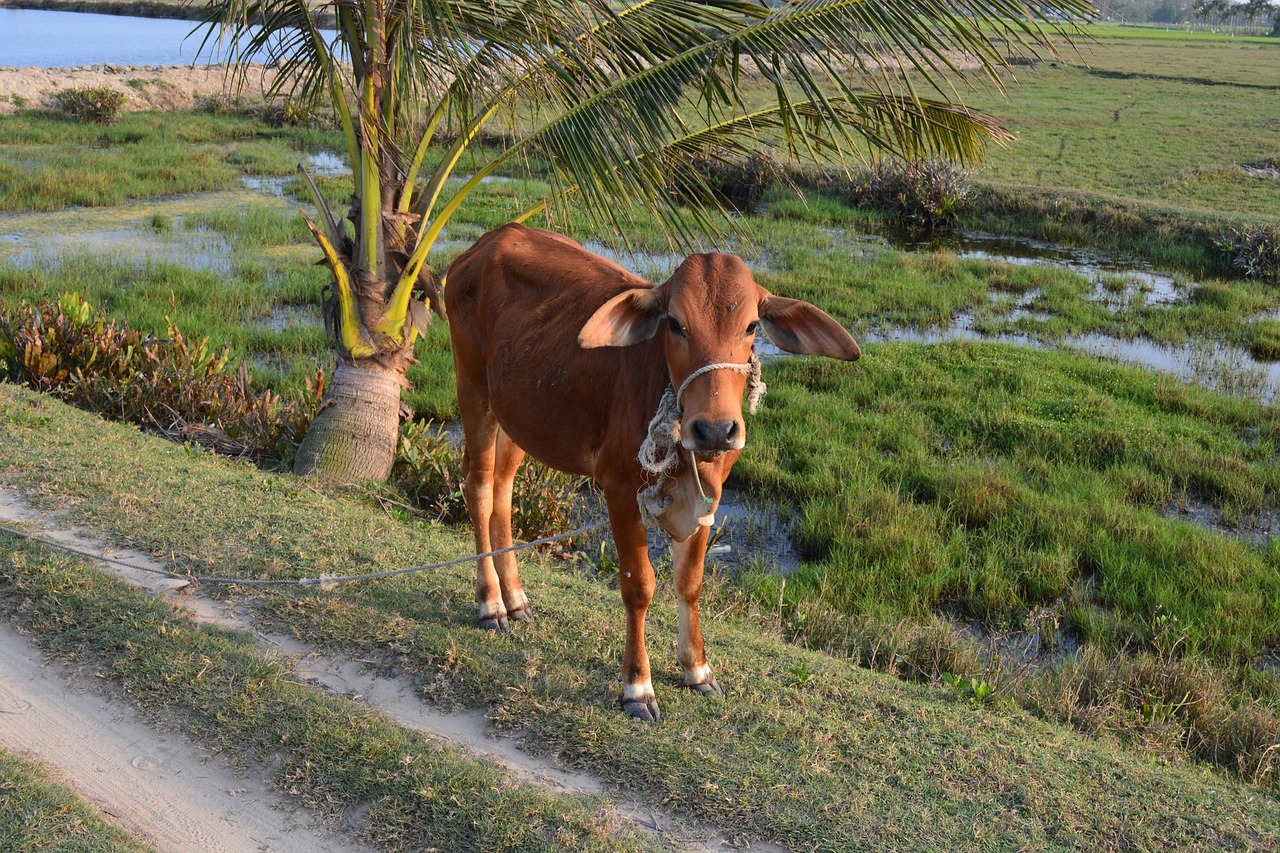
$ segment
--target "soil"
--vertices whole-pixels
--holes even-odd
[[[335,834],[320,826],[260,780],[240,773],[225,761],[208,755],[179,736],[151,728],[127,704],[97,693],[90,677],[44,660],[44,656],[7,624],[0,621],[0,740],[11,750],[38,761],[52,770],[108,819],[133,836],[161,850],[198,850],[221,853],[256,853],[265,849],[281,853],[339,853],[369,850],[347,833]]]
[[[122,110],[181,110],[194,108],[211,100],[231,101],[225,64],[206,64],[183,66],[127,66],[105,64],[65,68],[26,68],[0,67],[0,114],[9,114],[24,108],[58,108],[54,95],[63,89],[104,86],[125,94]],[[261,97],[273,79],[274,71],[253,65],[246,75],[246,95]]]

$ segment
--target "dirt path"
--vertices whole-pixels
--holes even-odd
[[[691,825],[587,773],[563,770],[550,756],[533,756],[521,750],[516,740],[489,738],[485,716],[480,712],[444,713],[422,702],[409,680],[372,674],[363,663],[326,656],[290,637],[261,633],[234,605],[197,594],[184,594],[187,582],[164,575],[165,567],[137,550],[111,548],[66,522],[62,513],[39,511],[17,492],[0,487],[0,523],[21,522],[37,525],[41,536],[115,561],[100,567],[173,603],[197,621],[253,632],[302,678],[328,692],[365,702],[402,726],[445,741],[502,766],[524,780],[563,793],[610,794],[618,815],[678,850],[699,853],[729,849],[724,834],[713,827]],[[67,689],[67,674],[54,667],[39,664],[40,656],[0,620],[0,742],[59,769],[68,784],[139,837],[152,840],[151,813],[162,823],[181,810],[170,795],[178,785],[162,782],[160,791],[126,782],[101,794],[91,785],[101,775],[95,762],[77,764],[45,753],[60,741],[99,754],[97,742],[102,732],[110,732],[113,720],[129,716],[128,710],[81,687]],[[198,751],[174,735],[160,765],[177,768],[178,782],[197,785],[192,793],[178,793],[183,803],[230,792],[255,801],[269,802],[270,822],[263,825],[248,817],[240,822],[245,830],[272,839],[264,842],[249,837],[250,846],[206,847],[202,828],[194,824],[184,831],[180,817],[175,828],[185,842],[151,841],[162,849],[309,851],[361,850],[352,843],[334,847],[341,839],[320,837],[324,844],[307,841],[297,847],[277,846],[276,835],[286,842],[310,822],[310,813],[267,792],[267,784],[240,778],[231,783],[200,766],[198,770],[179,758],[183,750],[199,759]],[[32,683],[32,690],[81,697],[75,716],[65,721],[63,733],[31,747],[22,745],[39,726],[29,709],[7,712],[8,695],[1,685]],[[124,739],[124,766],[137,759],[149,763],[138,746],[161,736],[135,720],[138,729]],[[10,634],[36,663],[23,665],[21,655],[11,655],[1,640]],[[768,843],[745,848],[750,853],[774,853],[785,849]],[[140,800],[130,820],[119,816]],[[222,821],[235,827],[237,812]],[[35,702],[25,697],[16,697],[18,705]]]
[[[239,773],[222,759],[206,755],[180,736],[154,730],[123,702],[103,697],[93,686],[91,677],[45,661],[43,655],[7,624],[0,621],[0,740],[10,749],[53,768],[74,789],[125,831],[163,851],[198,850],[208,853],[310,853],[344,853],[370,850],[348,834],[335,834],[313,824],[313,816],[280,796],[259,780]]]

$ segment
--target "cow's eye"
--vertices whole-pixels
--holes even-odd
[[[669,327],[671,333],[679,337],[685,337],[686,335],[685,331],[678,321],[674,317],[669,315],[667,319]]]
[[[745,336],[749,336],[754,334],[757,332],[759,325],[759,321],[752,321],[747,327],[745,332]]]

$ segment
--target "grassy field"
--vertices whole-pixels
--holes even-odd
[[[978,96],[971,103],[1006,116],[1019,140],[1005,149],[995,149],[977,179],[1005,185],[1076,190],[1181,208],[1194,215],[1241,214],[1274,221],[1280,216],[1280,180],[1251,177],[1237,167],[1280,157],[1280,116],[1273,107],[1280,92],[1280,44],[1209,43],[1200,46],[1101,36],[1096,42],[1079,44],[1080,55],[1017,69],[1018,82],[1005,101]]]
[[[663,594],[651,614],[656,683],[668,719],[660,726],[639,725],[614,710],[622,609],[615,592],[571,567],[531,560],[524,573],[539,619],[506,637],[474,629],[467,567],[342,588],[340,592],[225,590],[265,622],[318,645],[374,660],[409,674],[426,697],[442,704],[481,705],[499,729],[526,731],[527,743],[735,833],[811,850],[995,847],[1036,849],[1190,847],[1257,848],[1280,833],[1280,809],[1273,796],[1179,761],[1154,763],[1040,720],[1001,700],[984,702],[899,681],[784,642],[721,582],[710,591],[709,649],[729,697],[713,702],[681,690],[674,654],[676,610]],[[454,753],[407,737],[347,702],[314,696],[262,660],[249,637],[196,626],[162,605],[69,559],[6,537],[0,571],[0,608],[49,648],[99,668],[140,702],[203,742],[259,762],[279,761],[276,774],[319,806],[338,810],[371,799],[374,836],[392,849],[410,849],[430,838],[454,838],[448,849],[543,849],[548,837],[564,837],[563,847],[604,847],[589,810],[567,798],[530,792],[493,774],[453,807],[446,792],[475,783],[458,769]],[[324,494],[297,481],[175,446],[8,386],[0,386],[0,476],[10,485],[34,490],[116,540],[168,555],[186,570],[249,577],[344,573],[356,567],[411,564],[468,548],[466,532],[403,524],[360,495]],[[440,795],[427,801],[414,794],[426,783]],[[611,837],[609,848],[626,849],[626,839]],[[282,757],[272,744],[290,744]]]
[[[1276,835],[1280,681],[1266,665],[1280,643],[1280,547],[1269,533],[1280,521],[1280,422],[1270,386],[1241,359],[1280,356],[1280,289],[1180,272],[1161,295],[1142,276],[1094,275],[931,253],[888,251],[876,216],[829,198],[772,191],[730,242],[772,291],[816,301],[863,338],[934,334],[958,325],[1035,345],[872,343],[857,366],[783,358],[765,366],[770,389],[735,480],[750,497],[785,506],[804,563],[784,579],[764,555],[742,577],[715,576],[712,607],[730,618],[710,639],[731,701],[710,707],[677,691],[672,669],[658,690],[679,731],[634,729],[610,710],[619,637],[607,565],[531,569],[540,621],[508,641],[473,632],[466,571],[363,588],[351,596],[285,594],[253,598],[262,619],[327,647],[380,658],[412,674],[431,701],[485,706],[500,727],[529,728],[532,741],[733,831],[804,848],[896,847],[903,833],[925,827],[920,845],[1030,847],[1263,846]],[[299,217],[294,165],[339,144],[331,133],[270,127],[249,116],[128,114],[108,130],[28,113],[0,120],[0,222],[19,242],[0,243],[0,305],[76,291],[135,326],[163,335],[169,322],[230,349],[262,381],[288,389],[333,362],[318,322],[325,276]],[[1280,157],[1280,44],[1104,29],[1060,60],[1022,67],[1007,99],[976,91],[969,101],[1006,117],[1021,137],[977,173],[982,203],[965,222],[1055,238],[1125,246],[1192,270],[1212,266],[1206,245],[1228,220],[1280,223],[1280,180],[1250,177],[1236,167]],[[367,564],[385,567],[469,551],[467,531],[393,522],[350,495],[317,496],[297,484],[107,427],[112,450],[87,458],[75,446],[97,423],[6,388],[0,410],[2,478],[76,502],[86,520],[199,571],[314,574]],[[128,659],[56,618],[62,601],[109,621],[147,603],[123,589],[96,603],[102,580],[32,549],[15,549],[0,578],[13,618],[46,623],[49,646],[108,659],[126,685],[174,649],[159,642],[150,661]],[[1090,336],[1237,354],[1196,374],[1223,394],[1055,348]],[[479,235],[523,208],[534,186],[497,179],[471,198],[431,260],[438,270]],[[437,322],[419,346],[408,401],[421,417],[455,417],[446,328]],[[640,222],[621,261],[658,280],[677,262],[660,231]],[[596,838],[591,808],[537,799],[539,820],[588,847]],[[175,702],[194,733],[215,742],[229,736],[183,697],[181,683],[157,693],[157,707]],[[339,206],[350,194],[349,176],[321,177],[324,193]],[[849,665],[853,662],[935,685],[925,690]],[[238,647],[228,673],[255,666],[252,649]],[[271,181],[280,197],[245,191],[244,179]],[[1184,766],[1190,757],[1228,771],[1228,776]],[[674,614],[658,610],[655,635],[674,625]],[[734,546],[750,545],[751,530],[729,530]],[[335,777],[343,759],[316,746]],[[420,818],[394,810],[389,827]],[[269,725],[248,715],[235,726]]]
[[[976,176],[982,188],[977,205],[964,217],[968,226],[1005,233],[1010,231],[1083,245],[1102,245],[1138,252],[1161,263],[1202,270],[1215,265],[1209,245],[1229,222],[1250,221],[1275,225],[1280,219],[1280,180],[1249,175],[1239,167],[1274,162],[1280,155],[1280,116],[1274,107],[1280,90],[1280,39],[1234,38],[1211,34],[1096,26],[1059,58],[1015,68],[1017,80],[1005,98],[984,88],[964,96],[969,103],[1004,117],[1019,139],[1005,149],[994,149]]]

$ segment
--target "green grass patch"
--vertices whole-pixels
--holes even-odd
[[[933,346],[875,345],[856,367],[790,359],[770,364],[771,391],[735,475],[758,492],[788,495],[797,517],[796,541],[812,560],[786,582],[786,603],[821,600],[841,614],[871,616],[890,622],[944,612],[998,626],[1021,625],[1030,610],[1055,607],[1078,639],[1110,651],[1151,641],[1158,612],[1178,618],[1190,650],[1224,661],[1246,660],[1280,639],[1277,551],[1165,517],[1170,502],[1187,494],[1220,507],[1226,519],[1241,523],[1277,510],[1280,476],[1272,461],[1280,443],[1280,421],[1274,409],[1214,394],[1142,371],[1073,356],[1001,346],[965,343]],[[778,600],[780,577],[757,578],[761,601]]]
[[[274,128],[246,115],[216,115],[194,111],[182,113],[135,112],[122,114],[118,123],[107,128],[49,114],[28,112],[2,117],[3,142],[0,146],[0,210],[53,210],[71,205],[95,206],[116,205],[127,199],[238,187],[241,175],[288,174],[306,152],[342,144],[336,134],[310,130]]]
[[[414,677],[425,695],[441,703],[482,704],[500,728],[526,730],[531,743],[728,830],[806,849],[963,847],[977,836],[997,846],[1054,849],[1108,845],[1253,847],[1280,832],[1280,810],[1273,797],[1179,762],[1152,763],[1039,720],[1000,701],[975,706],[968,697],[910,685],[786,643],[752,619],[731,615],[706,622],[709,650],[729,697],[720,703],[681,691],[675,655],[676,614],[665,592],[650,613],[650,641],[664,724],[642,726],[616,710],[616,669],[622,642],[622,609],[615,592],[573,570],[529,559],[523,572],[538,618],[509,637],[474,629],[470,573],[466,567],[343,588],[339,591],[241,591],[263,619],[312,643],[382,661]],[[0,387],[0,454],[5,482],[75,504],[73,515],[121,541],[167,555],[191,571],[250,576],[310,576],[413,564],[470,550],[469,536],[430,527],[400,525],[375,506],[148,438],[14,388]],[[77,654],[105,656],[107,671],[155,706],[176,705],[207,738],[234,737],[261,749],[294,721],[294,686],[254,655],[246,637],[192,628],[158,603],[28,547],[14,547],[3,571],[6,607],[48,643]],[[396,787],[430,757],[403,766],[403,740],[385,751],[360,745],[384,725],[345,702],[306,699],[319,723],[285,766],[307,776],[303,789],[349,801],[372,770],[380,785]],[[713,578],[707,610],[733,609],[734,596]],[[466,801],[446,810],[450,820],[478,813]],[[300,755],[314,747],[327,757],[302,768]],[[215,669],[191,685],[207,656]],[[412,812],[413,820],[443,819],[428,810]]]

